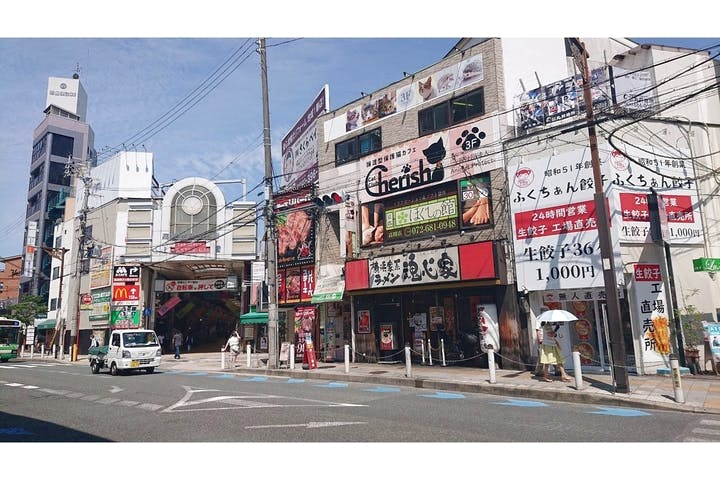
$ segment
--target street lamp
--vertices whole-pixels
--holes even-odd
[[[584,45],[578,38],[570,38],[570,44],[575,63],[581,72],[583,84],[583,92],[595,188],[594,198],[602,263],[608,321],[608,326],[610,341],[610,348],[612,355],[612,369],[616,393],[629,393],[628,377],[623,328],[620,313],[617,283],[615,275],[614,259],[610,234],[608,213],[604,195],[597,141],[590,83],[591,79],[587,58],[589,57]]]

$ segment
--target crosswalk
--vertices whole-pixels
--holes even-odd
[[[691,430],[692,436],[684,437],[683,442],[720,442],[720,420],[701,419],[699,425]]]
[[[60,365],[55,363],[33,363],[29,364],[25,363],[15,363],[11,364],[7,363],[5,364],[0,364],[0,369],[15,369],[44,367],[55,366]]]

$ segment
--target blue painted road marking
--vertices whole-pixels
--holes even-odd
[[[370,389],[366,389],[365,391],[378,393],[399,392],[400,390],[399,388],[393,387],[375,387],[377,388]]]
[[[223,374],[219,375],[215,375],[208,377],[211,378],[219,378],[223,379],[230,378],[234,378],[234,376],[230,374]]]
[[[349,385],[345,383],[333,382],[329,382],[331,383],[325,384],[315,385],[316,387],[329,388],[345,388]]]
[[[627,417],[646,416],[650,416],[651,414],[643,411],[637,410],[620,408],[604,407],[595,407],[600,409],[602,411],[587,412],[591,414],[607,415]]]
[[[462,394],[442,392],[435,392],[434,394],[428,395],[422,394],[424,395],[419,395],[419,396],[431,398],[448,399],[461,399],[466,397]]]
[[[509,399],[503,402],[493,402],[499,405],[515,406],[522,407],[547,407],[548,405],[542,402],[526,400]]]
[[[185,373],[186,376],[205,376],[209,374],[206,372],[192,372],[190,373]]]
[[[288,379],[287,383],[302,383],[306,381],[303,379],[299,379],[292,378]]]
[[[239,381],[256,382],[263,382],[267,381],[268,378],[263,376],[254,376],[256,377],[246,378],[238,378]]]
[[[4,428],[0,429],[0,435],[34,435],[33,433],[26,430],[20,427],[17,427],[13,428]]]

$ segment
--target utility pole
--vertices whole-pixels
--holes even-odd
[[[609,219],[604,193],[595,126],[591,89],[591,76],[587,60],[589,56],[583,43],[577,38],[570,38],[570,43],[576,65],[581,72],[583,84],[583,96],[584,100],[595,188],[594,200],[596,213],[601,254],[608,321],[608,331],[610,339],[610,348],[612,356],[612,369],[616,393],[629,393],[628,374],[627,369],[623,327],[620,312],[618,290],[615,274],[614,259],[610,234]]]
[[[68,163],[66,167],[66,177],[77,173],[84,186],[84,195],[82,207],[80,211],[80,231],[78,237],[78,249],[76,263],[75,288],[73,294],[68,298],[74,298],[76,303],[76,322],[74,332],[74,339],[71,334],[71,344],[73,344],[73,350],[71,354],[71,361],[77,361],[79,345],[80,313],[79,299],[81,290],[82,275],[87,273],[84,267],[84,260],[88,257],[85,246],[88,240],[87,227],[88,202],[93,179],[89,175],[89,170],[90,166],[89,159],[84,163],[80,164],[72,163]],[[72,306],[68,303],[68,307]]]
[[[265,258],[268,289],[268,368],[277,368],[278,362],[278,316],[276,300],[276,286],[277,278],[275,258],[276,244],[275,240],[273,202],[273,182],[270,131],[266,51],[264,38],[259,38],[258,43],[258,50],[261,60],[261,72],[263,107],[263,121],[265,165],[265,234],[267,249],[266,260]]]

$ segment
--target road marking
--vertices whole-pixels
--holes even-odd
[[[186,373],[183,375],[190,376],[205,376],[209,374],[206,372],[189,372],[191,373]]]
[[[304,383],[305,381],[305,379],[299,379],[291,378],[289,379],[288,379],[287,383]]]
[[[70,392],[64,395],[67,397],[72,398],[79,398],[85,396],[85,394],[84,393]]]
[[[116,386],[112,386],[112,388],[108,391],[112,394],[117,393],[124,390],[121,388]]]
[[[542,402],[536,401],[524,400],[508,399],[503,402],[493,402],[499,405],[515,406],[520,407],[547,407],[548,405]]]
[[[367,422],[311,422],[304,424],[297,424],[275,425],[268,425],[246,426],[245,429],[258,429],[281,428],[291,428],[304,427],[309,429],[312,428],[321,428],[352,425],[367,424]]]
[[[719,426],[720,426],[720,421],[714,420],[701,420],[700,423],[704,425]]]
[[[142,403],[144,404],[137,405],[137,408],[154,411],[164,407],[163,405],[160,405],[148,403]]]
[[[692,433],[698,434],[713,435],[720,435],[720,431],[711,429],[700,428],[696,428],[692,430]]]
[[[11,428],[13,427],[9,428],[0,428],[0,435],[35,435],[35,434],[24,429],[20,427]]]
[[[59,395],[65,395],[70,392],[69,391],[63,390],[55,390],[51,389],[43,388],[39,390],[41,391],[52,394]]]
[[[123,406],[131,407],[139,404],[139,402],[135,401],[125,400],[121,400],[116,403],[116,405]]]
[[[345,388],[349,385],[348,384],[339,382],[331,382],[327,384],[322,384],[314,385],[315,387],[326,388]]]
[[[249,382],[264,382],[268,380],[268,378],[264,376],[254,376],[256,377],[246,378],[238,378],[237,377],[238,381]]]
[[[119,399],[110,397],[106,397],[96,401],[96,403],[103,404],[113,404],[111,403],[119,402]]]
[[[80,398],[83,400],[90,401],[94,401],[99,399],[102,398],[101,395],[87,395]]]
[[[645,416],[650,416],[651,414],[643,411],[637,410],[620,408],[604,407],[595,407],[600,409],[602,411],[586,412],[592,414],[606,415],[626,417]]]
[[[220,379],[234,378],[234,375],[230,374],[222,374],[220,375],[215,375],[208,377],[211,378],[222,378]]]
[[[26,385],[21,388],[28,389],[37,389],[40,387],[36,386],[30,385]]]
[[[393,387],[376,387],[372,389],[366,389],[365,391],[377,393],[382,393],[399,392],[401,388]]]
[[[436,392],[433,394],[426,394],[418,395],[418,396],[431,398],[446,399],[461,399],[466,397],[462,394],[454,393],[440,392]]]
[[[13,386],[13,387],[17,386],[21,386],[24,384],[18,383],[8,383],[5,385],[9,386]]]

